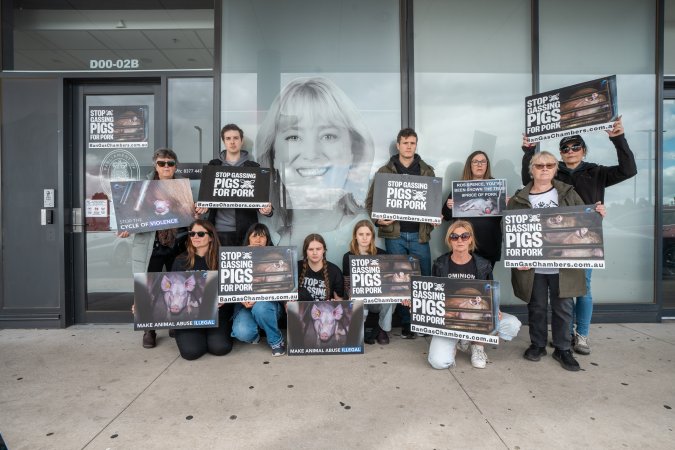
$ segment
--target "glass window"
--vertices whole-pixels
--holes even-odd
[[[244,149],[262,165],[277,169],[272,192],[275,214],[268,223],[277,243],[301,246],[305,235],[314,232],[321,233],[327,242],[329,259],[341,266],[342,255],[346,252],[354,222],[367,217],[363,205],[371,174],[386,162],[400,125],[399,3],[395,0],[375,0],[366,2],[355,0],[297,0],[280,2],[272,0],[236,1],[223,2],[221,124],[236,123],[244,130]]]
[[[663,308],[675,308],[675,99],[670,98],[664,101],[663,111],[664,115],[663,156],[663,223],[662,227],[663,251]],[[673,92],[668,96],[675,96]]]
[[[483,150],[489,156],[493,177],[507,179],[508,191],[512,193],[521,185],[520,174],[521,144],[524,120],[524,98],[531,94],[530,31],[530,0],[493,0],[480,2],[446,1],[414,2],[415,58],[415,122],[419,138],[418,152],[424,160],[434,166],[436,175],[444,178],[445,195],[449,193],[452,180],[460,180],[466,158],[475,150]],[[502,300],[506,303],[514,302],[508,282],[510,275],[501,263],[495,266],[495,277],[505,282],[506,289],[502,289]],[[443,242],[445,226],[432,234],[432,258],[448,251]]]
[[[607,189],[605,197],[608,212],[604,224],[604,228],[607,268],[593,273],[593,291],[594,303],[613,302],[653,302],[654,256],[654,172],[656,127],[655,116],[655,40],[653,30],[655,26],[655,3],[630,0],[606,0],[591,2],[572,0],[565,2],[540,2],[540,50],[541,92],[613,74],[617,74],[617,90],[619,109],[626,130],[625,135],[636,157],[638,172],[637,176]],[[604,132],[584,134],[588,149],[587,161],[609,166],[618,164],[616,151]],[[543,141],[541,148],[556,151],[558,141]],[[616,25],[626,21],[626,17],[630,17],[630,27]]]
[[[208,78],[169,78],[168,83],[168,107],[167,116],[168,146],[176,152],[180,161],[177,171],[179,175],[190,179],[195,201],[198,193],[202,167],[213,158],[213,78]]]
[[[12,33],[13,52],[4,62],[6,70],[92,70],[103,71],[209,69],[213,67],[214,53],[214,24],[213,1],[203,0],[187,0],[170,2],[171,7],[162,7],[160,2],[149,0],[140,0],[133,2],[121,2],[106,0],[73,3],[65,0],[22,0],[13,2],[12,17],[3,22],[3,26],[9,24],[5,32]]]

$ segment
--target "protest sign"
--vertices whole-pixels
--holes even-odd
[[[526,97],[525,102],[525,133],[530,142],[539,142],[548,139],[557,139],[585,132],[605,130],[611,129],[618,116],[616,85],[616,75],[601,78]]]
[[[504,259],[505,267],[562,268],[584,268],[605,269],[602,223],[602,218],[593,205],[567,207],[511,210],[504,213],[503,222],[505,250]]]
[[[255,167],[237,167],[208,165],[203,168],[197,206],[207,208],[261,208],[269,205],[270,169]]]
[[[413,276],[412,284],[411,331],[440,336],[468,340],[482,343],[499,344],[499,338],[494,334],[498,325],[499,297],[499,281],[470,280],[430,277],[423,277]]]
[[[453,205],[452,212],[453,218],[466,217],[500,216],[506,208],[506,200],[507,184],[505,179],[490,179],[486,180],[452,181],[452,191]]]
[[[363,306],[362,302],[346,301],[321,301],[309,302],[302,301],[298,302],[289,302],[287,310],[288,318],[288,355],[327,355],[362,354],[364,345],[364,327]]]
[[[428,177],[400,174],[393,174],[378,173],[374,176],[372,217],[374,219],[411,221],[441,224],[442,192],[442,179],[438,177]]]
[[[148,131],[147,122],[149,109],[147,105],[134,105],[132,106],[90,106],[88,112],[88,121],[87,140],[89,149],[104,148],[148,148]]]
[[[227,303],[247,301],[274,301],[297,300],[298,296],[297,251],[296,247],[268,247],[219,247],[219,279],[218,298],[220,303]]]
[[[118,230],[133,233],[175,228],[186,227],[194,221],[193,212],[193,199],[188,179],[171,179],[169,180],[118,181],[110,181],[115,217]]]
[[[411,298],[410,287],[411,276],[420,274],[419,260],[415,256],[409,255],[351,255],[349,259],[350,271],[350,299],[363,301],[365,303],[399,303],[404,300]]]
[[[160,272],[134,273],[134,330],[154,329],[209,328],[218,327],[217,301],[217,271],[187,271],[183,272]]]

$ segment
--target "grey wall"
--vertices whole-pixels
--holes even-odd
[[[0,327],[58,327],[64,325],[63,229],[62,210],[62,194],[58,188],[59,178],[63,168],[59,154],[59,87],[57,79],[3,79],[1,86],[2,100],[1,179],[2,234],[0,238],[2,242],[2,288],[0,300]],[[53,225],[40,226],[40,211],[43,205],[43,189],[56,188],[56,206]]]

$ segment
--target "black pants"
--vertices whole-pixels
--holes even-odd
[[[215,328],[203,328],[181,329],[175,330],[175,338],[181,357],[187,360],[194,360],[199,358],[207,352],[217,356],[227,355],[232,349],[232,340],[231,336],[232,328],[232,310],[233,308],[231,304],[226,304],[219,308],[218,315],[219,325]]]
[[[149,262],[147,272],[162,272],[164,267],[166,267],[166,272],[171,271],[172,266],[176,256],[174,253],[168,255],[160,256],[155,255],[153,251]]]
[[[547,314],[549,295],[552,314],[551,323],[553,346],[561,350],[569,350],[571,346],[570,324],[572,319],[573,304],[573,298],[559,298],[559,274],[535,274],[533,288],[530,301],[528,305],[529,331],[531,343],[539,347],[545,347],[547,342]]]

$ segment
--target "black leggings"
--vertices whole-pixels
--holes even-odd
[[[219,325],[215,328],[202,328],[180,329],[175,329],[175,338],[181,357],[187,360],[194,360],[199,358],[208,352],[217,356],[222,356],[228,354],[232,349],[232,340],[231,336],[232,326],[232,304],[226,304],[219,308],[218,315]]]

